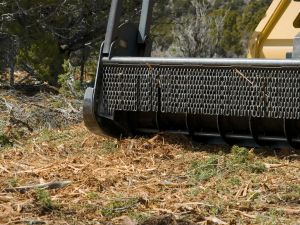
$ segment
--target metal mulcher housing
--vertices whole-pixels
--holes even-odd
[[[119,26],[122,0],[113,0],[110,13],[105,41],[101,48],[97,74],[94,88],[88,88],[85,95],[84,106],[84,121],[88,129],[97,134],[105,134],[119,136],[164,132],[178,133],[189,135],[204,143],[217,143],[237,144],[245,146],[264,146],[300,148],[300,60],[292,59],[278,60],[256,59],[215,59],[193,58],[157,58],[151,57],[151,42],[149,35],[153,0],[143,0],[141,16],[139,27],[128,22]]]

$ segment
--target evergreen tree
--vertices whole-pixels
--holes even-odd
[[[69,58],[72,52],[91,52],[83,50],[88,44],[92,51],[98,51],[100,44],[104,38],[111,0],[20,0],[16,1],[6,0],[1,0],[0,5],[0,70],[5,67],[9,66],[7,60],[15,63],[15,58],[18,66],[30,72],[40,79],[56,85],[58,74],[62,73],[62,66],[64,59]],[[264,14],[272,0],[255,0],[251,1],[239,0],[222,1],[218,0],[193,0],[193,2],[206,5],[205,18],[200,18],[194,4],[187,0],[157,0],[155,2],[152,32],[156,50],[165,51],[171,46],[180,47],[184,46],[184,39],[194,42],[195,50],[191,55],[205,57],[243,56],[247,47],[247,42],[254,29]],[[139,22],[141,0],[124,0],[124,4],[122,22],[128,19]],[[7,37],[16,44],[19,50],[15,57],[6,56],[8,52],[1,45],[5,45],[1,35]],[[182,39],[179,46],[178,39],[186,32],[188,27],[195,37],[190,36]],[[193,30],[193,24],[198,27]],[[201,37],[203,33],[207,36]]]

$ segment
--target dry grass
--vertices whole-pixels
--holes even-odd
[[[277,151],[275,156],[273,151],[251,150],[236,147],[231,151],[226,147],[204,146],[194,144],[184,137],[160,135],[148,138],[117,140],[93,135],[84,128],[83,123],[61,130],[46,130],[31,135],[26,141],[22,141],[13,147],[5,147],[0,150],[0,224],[23,224],[40,221],[51,224],[119,224],[123,215],[140,222],[152,216],[172,214],[177,218],[185,219],[198,224],[205,224],[209,218],[217,218],[229,224],[300,224],[300,167],[299,156],[287,151]],[[23,193],[7,193],[2,190],[6,188],[61,180],[71,180],[72,184],[64,188],[53,190],[34,190]]]
[[[45,94],[39,94],[33,99],[10,95],[2,92],[0,96],[3,100],[0,106],[0,224],[116,224],[131,225],[147,221],[142,225],[178,224],[300,224],[300,156],[289,150],[278,150],[244,149],[236,146],[232,148],[225,146],[207,146],[194,143],[188,138],[180,136],[160,135],[149,137],[118,140],[94,135],[87,131],[82,123],[55,129],[42,129],[41,122],[33,127],[35,131],[31,133],[21,124],[11,124],[9,111],[3,102],[9,102],[31,115],[36,109],[27,105],[38,100],[37,104],[49,107],[63,109],[65,103]],[[50,189],[32,188],[28,191],[14,192],[14,188],[47,183],[53,181],[72,181],[70,185],[62,188]],[[54,123],[63,117],[60,111],[52,121]],[[32,124],[38,117],[28,117],[27,123]],[[20,113],[20,119],[24,118],[25,113]],[[46,108],[44,113],[38,115],[44,115],[48,112]],[[179,219],[186,221],[181,223]]]

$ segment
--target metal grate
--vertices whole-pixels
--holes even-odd
[[[300,119],[300,75],[297,68],[275,68],[215,67],[193,66],[170,66],[158,65],[154,66],[114,64],[104,65],[102,76],[102,86],[100,95],[103,111],[110,115],[116,110],[121,111],[161,112],[170,113],[182,113],[212,115],[237,116],[248,116],[270,118],[295,119]]]
[[[125,66],[116,66],[108,65],[103,68],[102,81],[102,86],[100,95],[101,97],[101,104],[103,108],[101,111],[103,111],[109,115],[112,115],[113,111],[117,110],[120,111],[139,111],[143,112],[154,111],[158,111],[158,87],[156,83],[155,74],[148,68],[143,67]]]

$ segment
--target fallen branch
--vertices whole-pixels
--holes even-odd
[[[236,194],[235,197],[238,198],[242,197],[246,197],[248,193],[250,185],[251,185],[251,182],[248,183],[240,188]]]
[[[286,214],[291,215],[300,215],[300,208],[272,208],[272,209],[283,212]]]
[[[295,165],[289,164],[271,164],[265,163],[266,168],[269,169],[273,169],[285,167],[291,167],[300,169],[300,167]]]
[[[258,217],[256,215],[252,215],[239,210],[234,210],[234,213],[236,213],[248,218],[252,219],[256,219]]]
[[[235,69],[236,74],[237,73],[248,82],[253,86],[254,86],[254,83],[248,79],[246,75],[245,75],[240,71],[237,69]]]
[[[19,81],[18,80],[18,84],[22,84],[22,83],[30,78],[31,74],[28,74],[24,77]]]
[[[205,217],[205,221],[206,219],[209,223],[210,222],[220,225],[225,225],[229,224],[225,222],[214,216],[209,216],[211,217]]]
[[[179,203],[174,205],[183,206],[202,206],[209,207],[213,207],[213,205],[205,203],[199,202],[189,202],[185,203]]]
[[[5,202],[9,202],[14,199],[12,198],[14,197],[7,196],[0,196],[0,200],[1,204],[3,202],[7,203]]]
[[[13,124],[20,125],[27,128],[30,132],[33,132],[34,129],[27,123],[21,120],[16,118],[13,113],[13,112],[12,110],[10,114],[10,118],[9,122]]]
[[[10,111],[13,109],[13,105],[7,102],[8,101],[4,98],[0,98],[0,103],[1,101],[3,105],[4,104],[6,108]]]
[[[7,173],[11,174],[11,172],[7,169],[1,165],[0,164],[1,173],[4,171]]]
[[[5,90],[12,90],[25,93],[36,93],[41,91],[44,92],[56,94],[59,94],[59,89],[55,87],[45,83],[46,84],[16,84],[12,86],[10,85],[0,85],[0,89]]]
[[[56,189],[63,188],[68,185],[72,183],[71,181],[56,181],[52,182],[41,184],[32,185],[16,187],[12,188],[8,188],[4,189],[4,192],[19,192],[23,193],[32,189],[39,189],[37,188],[44,189]]]
[[[37,220],[21,220],[19,221],[13,221],[14,224],[22,224],[35,225],[39,225],[46,224],[46,222]]]

